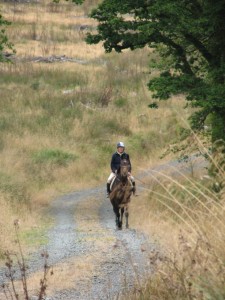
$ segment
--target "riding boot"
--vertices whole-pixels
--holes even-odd
[[[132,190],[134,196],[136,193],[136,186],[134,181],[132,183],[133,187]]]
[[[109,197],[110,191],[111,193],[110,188],[110,183],[107,183],[107,187],[106,185],[107,189],[107,197]]]

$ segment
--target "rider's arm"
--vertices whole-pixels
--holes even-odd
[[[127,154],[127,160],[128,160],[130,165],[130,169],[129,172],[131,172],[132,168],[130,160],[129,154]]]
[[[116,170],[115,154],[112,155],[111,164],[111,169],[114,174]]]

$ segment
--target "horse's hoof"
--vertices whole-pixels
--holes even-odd
[[[116,228],[117,230],[121,230],[122,228],[123,227],[118,224],[116,224]]]
[[[117,225],[116,223],[118,229],[120,229],[121,231],[122,227],[122,223],[120,221]]]

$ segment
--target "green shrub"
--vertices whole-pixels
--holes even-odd
[[[128,105],[128,100],[124,98],[120,98],[114,101],[116,102],[114,102],[115,106],[118,106],[116,107],[121,108],[127,105]]]
[[[9,130],[9,129],[11,126],[9,120],[4,117],[0,119],[0,131],[5,131]]]
[[[40,86],[40,82],[38,81],[36,81],[31,84],[31,88],[34,90],[39,90]]]
[[[66,166],[68,163],[77,159],[77,156],[71,153],[68,153],[58,149],[43,149],[39,151],[34,153],[33,153],[32,157],[33,161],[37,164],[54,164],[62,166]]]

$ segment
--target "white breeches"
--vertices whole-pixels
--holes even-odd
[[[111,183],[113,179],[116,175],[115,173],[111,172],[110,176],[108,178],[107,183]]]
[[[111,173],[107,181],[107,183],[111,183],[113,179],[116,175],[115,173],[111,172]],[[134,178],[131,174],[129,177],[129,179],[130,179],[132,183],[136,180]]]

